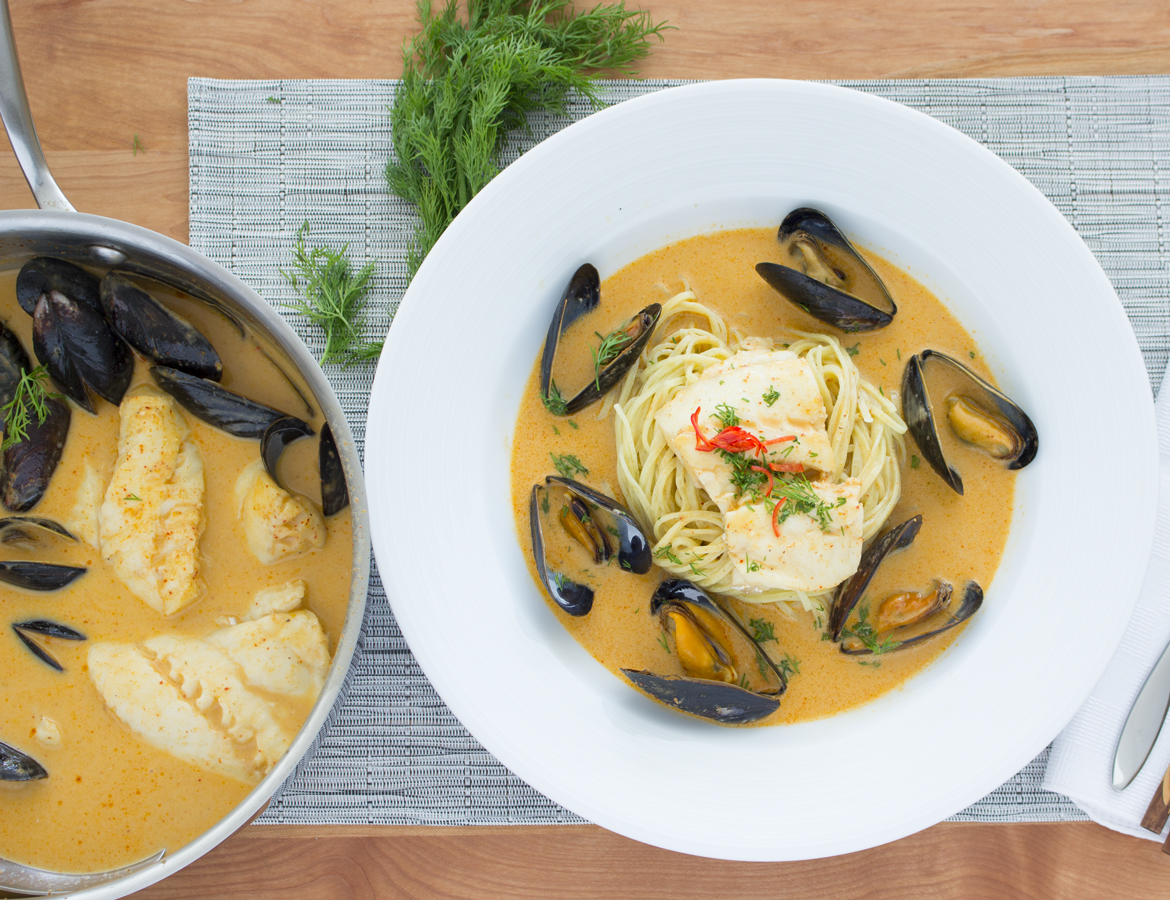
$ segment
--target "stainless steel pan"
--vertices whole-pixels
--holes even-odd
[[[325,688],[290,749],[261,783],[215,826],[183,848],[169,848],[162,854],[125,869],[90,875],[71,875],[40,871],[0,859],[0,890],[36,895],[64,893],[93,900],[120,897],[150,885],[202,856],[255,816],[309,748],[324,723],[342,686],[353,654],[359,642],[366,599],[370,554],[367,508],[360,461],[352,435],[335,394],[311,354],[288,325],[259,295],[226,270],[183,244],[143,228],[115,220],[76,212],[49,173],[32,120],[16,52],[7,0],[0,0],[0,115],[22,169],[40,209],[32,211],[0,211],[0,268],[12,268],[35,256],[54,256],[85,264],[116,265],[171,284],[212,303],[225,306],[280,347],[298,371],[332,427],[347,477],[353,520],[353,573],[348,611]]]

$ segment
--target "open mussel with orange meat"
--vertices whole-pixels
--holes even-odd
[[[946,632],[970,619],[982,606],[983,590],[975,581],[968,581],[959,593],[949,581],[939,577],[923,591],[904,590],[892,593],[883,598],[874,612],[863,601],[866,591],[881,565],[891,553],[910,547],[922,527],[923,519],[919,514],[887,530],[866,549],[855,574],[840,586],[834,598],[828,621],[828,636],[839,643],[841,652],[852,655],[880,654],[907,648],[922,643]]]
[[[623,326],[604,336],[599,334],[600,346],[594,350],[594,377],[574,395],[566,399],[554,376],[554,368],[558,347],[566,329],[600,304],[600,279],[597,269],[587,262],[575,272],[557,304],[545,341],[540,367],[540,392],[546,408],[554,415],[572,415],[596,402],[617,385],[635,363],[649,340],[658,322],[662,309],[661,304],[653,303],[642,310]]]
[[[572,580],[551,565],[548,557],[551,535],[546,536],[545,529],[552,527],[550,519],[555,518],[564,534],[587,551],[589,564],[598,565],[616,564],[624,571],[637,575],[648,573],[652,563],[650,543],[630,512],[615,500],[581,483],[560,476],[547,476],[544,484],[533,485],[529,506],[533,554],[541,583],[558,606],[569,615],[584,616],[592,610],[595,591],[590,586]]]
[[[783,668],[776,663],[734,615],[698,586],[684,579],[669,579],[660,584],[651,600],[650,613],[659,619],[663,634],[684,674],[665,675],[623,668],[622,672],[635,685],[657,700],[681,711],[723,724],[747,724],[764,718],[777,710],[788,683]]]
[[[812,317],[844,332],[862,332],[880,329],[890,324],[898,308],[884,283],[827,215],[817,209],[801,208],[787,214],[778,231],[783,262],[762,262],[756,265],[756,272],[779,294]]]
[[[952,386],[943,399],[942,404],[949,429],[960,441],[981,451],[1010,469],[1020,469],[1032,462],[1038,450],[1038,433],[1032,421],[1020,406],[960,362],[940,352],[927,349],[909,359],[903,373],[902,398],[904,415],[909,431],[929,464],[956,493],[963,494],[961,474],[945,459],[938,421],[940,412],[931,397],[931,384],[946,379]]]

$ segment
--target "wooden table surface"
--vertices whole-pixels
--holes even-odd
[[[1092,824],[942,824],[890,845],[840,858],[791,864],[743,864],[698,859],[647,847],[595,827],[444,828],[249,826],[194,865],[139,895],[144,898],[640,898],[778,897],[857,898],[1138,898],[1170,895],[1170,860],[1155,844],[1119,835]],[[416,25],[413,0],[11,0],[19,54],[47,159],[60,186],[79,210],[127,220],[186,241],[188,200],[186,82],[189,76],[237,78],[393,78],[401,72],[400,46]],[[1142,74],[1170,72],[1170,5],[1164,0],[746,0],[629,0],[677,26],[641,69],[646,77],[725,78],[759,76],[799,78],[940,77],[1058,74]],[[6,146],[0,153],[0,209],[35,205]],[[882,810],[859,802],[856,815],[880,815]]]

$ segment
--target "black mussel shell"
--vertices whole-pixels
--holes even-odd
[[[314,434],[314,430],[304,420],[291,416],[283,416],[267,427],[261,437],[260,451],[265,467],[273,481],[284,487],[277,473],[279,459],[288,445],[299,439]]]
[[[43,766],[30,756],[5,743],[0,742],[0,781],[9,782],[24,782],[48,778],[48,772]]]
[[[0,582],[33,591],[48,592],[59,590],[67,586],[86,573],[87,568],[31,561],[0,561]]]
[[[8,406],[12,401],[23,373],[32,369],[29,358],[18,337],[4,324],[0,322],[0,408]]]
[[[30,541],[28,529],[37,529],[45,531],[74,543],[77,543],[79,539],[58,522],[48,518],[27,516],[11,516],[0,518],[0,544],[22,543]]]
[[[541,522],[541,496],[547,497],[543,485],[534,485],[530,497],[529,507],[532,549],[540,580],[553,600],[567,614],[578,617],[588,615],[593,605],[594,591],[587,586],[575,582],[560,574],[549,570],[545,558],[544,540]]]
[[[103,310],[114,330],[133,348],[155,363],[217,382],[222,379],[223,369],[219,355],[208,339],[193,326],[169,310],[120,272],[110,270],[100,282],[100,297]]]
[[[3,467],[0,471],[0,500],[6,508],[15,512],[26,512],[34,507],[44,495],[63,452],[71,421],[71,410],[65,402],[51,398],[46,400],[47,415],[43,423],[35,412],[30,412],[24,439],[3,451]]]
[[[16,293],[18,302],[23,310],[32,316],[40,296],[54,290],[95,311],[100,311],[99,280],[85,269],[65,261],[48,257],[39,257],[30,260],[22,266],[16,281]]]
[[[323,512],[326,517],[331,516],[339,512],[350,504],[345,473],[330,425],[326,423],[322,428],[320,437],[318,458]]]
[[[600,301],[600,280],[597,270],[590,264],[585,264],[577,270],[558,303],[547,333],[541,360],[541,395],[549,411],[557,415],[572,415],[596,402],[617,385],[635,363],[651,336],[661,314],[661,305],[656,303],[648,306],[634,317],[624,329],[631,339],[611,361],[605,364],[595,378],[570,399],[564,400],[553,378],[553,368],[559,343],[565,331],[571,324],[596,307]]]
[[[893,299],[875,272],[825,214],[815,209],[801,208],[790,213],[779,227],[778,236],[782,250],[787,256],[784,264],[765,262],[757,264],[756,271],[772,288],[811,316],[844,332],[859,332],[880,329],[890,324],[897,310]]]
[[[673,578],[661,582],[652,596],[650,604],[651,615],[658,615],[664,605],[671,604],[693,605],[701,608],[728,623],[752,645],[755,651],[776,677],[779,685],[776,694],[783,694],[787,687],[787,678],[783,671],[774,661],[771,656],[737,618],[725,609],[700,587],[685,579]]]
[[[598,517],[603,528],[612,528],[617,531],[618,551],[618,562],[622,569],[637,574],[644,574],[650,570],[652,563],[651,546],[646,536],[629,511],[613,499],[578,482],[558,476],[546,476],[545,484],[558,484],[585,501],[595,513],[599,510],[605,514]]]
[[[100,311],[76,302],[58,290],[41,295],[34,312],[34,352],[62,391],[88,412],[95,412],[85,386],[115,405],[120,404],[133,376],[133,355],[125,343],[114,333]]]
[[[288,417],[286,413],[265,406],[227,389],[216,383],[169,367],[153,366],[150,371],[157,384],[180,403],[186,410],[198,418],[237,437],[260,439],[267,428],[280,419]]]
[[[50,667],[59,672],[64,670],[60,662],[43,647],[29,636],[33,634],[45,637],[73,641],[83,641],[88,640],[85,635],[67,626],[46,620],[34,620],[25,622],[17,623],[12,626],[13,630],[24,645],[36,656]]]
[[[1015,440],[1013,453],[1000,460],[1010,469],[1021,469],[1034,459],[1038,449],[1038,434],[1032,421],[1017,404],[957,360],[939,352],[927,349],[909,359],[903,372],[902,389],[903,414],[909,430],[924,457],[939,476],[958,494],[963,495],[963,484],[959,472],[945,460],[937,423],[928,389],[929,371],[936,366],[946,366],[962,374],[973,399],[985,412],[990,411],[1010,431]]]
[[[857,571],[844,583],[837,590],[829,617],[828,632],[834,641],[840,640],[841,632],[851,612],[861,598],[884,559],[893,551],[907,547],[914,541],[922,525],[922,515],[917,515],[890,529],[874,540],[862,555]]]
[[[779,709],[780,701],[776,695],[761,695],[736,685],[682,676],[661,676],[649,672],[621,668],[622,673],[635,685],[660,702],[684,712],[725,725],[749,724],[764,718]]]
[[[981,585],[969,580],[959,598],[951,591],[947,606],[920,622],[894,629],[881,635],[882,642],[889,641],[891,646],[882,653],[894,652],[926,641],[961,624],[971,618],[981,607],[984,595]],[[840,648],[841,652],[850,655],[867,655],[873,652],[864,646],[847,646],[843,643]],[[949,587],[945,582],[940,583]]]

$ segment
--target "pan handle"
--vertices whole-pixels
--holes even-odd
[[[70,204],[53,178],[46,163],[31,115],[15,45],[10,14],[7,0],[0,0],[0,98],[0,115],[21,169],[40,208],[64,211],[74,211],[74,207]]]

